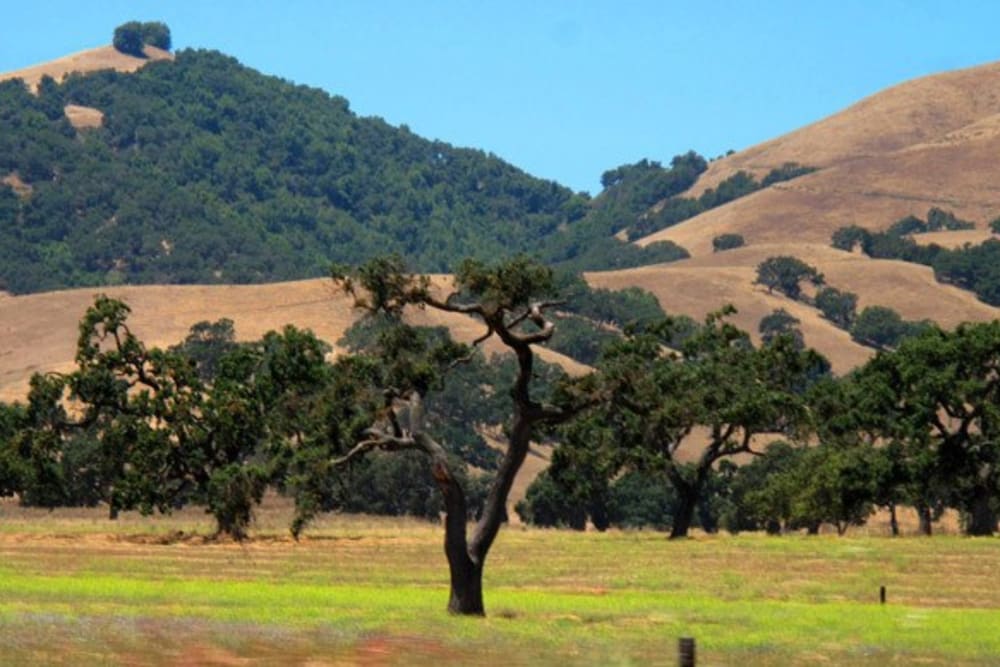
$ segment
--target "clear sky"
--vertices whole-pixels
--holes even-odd
[[[0,28],[0,71],[8,71],[109,42],[115,26],[128,20],[162,20],[170,26],[175,46],[218,49],[263,72],[345,96],[358,114],[379,116],[427,137],[488,150],[538,176],[554,179],[577,190],[597,191],[602,171],[644,157],[664,161],[691,148],[709,157],[750,146],[821,118],[879,90],[913,77],[1000,59],[1000,2],[993,0],[759,0],[729,1],[463,0],[284,0],[280,2],[191,0],[43,0],[37,3],[5,1]]]

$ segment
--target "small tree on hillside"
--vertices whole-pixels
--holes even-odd
[[[815,305],[823,313],[824,317],[832,322],[837,326],[845,330],[850,328],[856,318],[857,295],[851,292],[842,291],[833,287],[826,287],[816,292]]]
[[[798,327],[801,321],[780,307],[761,319],[758,326],[758,331],[761,335],[762,340],[766,345],[778,337],[784,335],[792,337],[798,347],[804,347],[804,340],[801,331]]]
[[[714,252],[720,252],[744,246],[745,242],[743,235],[732,233],[727,233],[714,237],[712,243]]]
[[[798,299],[801,295],[801,282],[807,280],[816,285],[822,285],[824,281],[822,274],[815,268],[792,256],[775,256],[767,259],[757,266],[757,278],[754,284],[760,284],[766,286],[770,294],[776,289],[792,299]]]

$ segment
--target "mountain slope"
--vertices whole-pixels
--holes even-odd
[[[100,292],[125,301],[131,308],[130,327],[147,345],[165,347],[182,341],[194,323],[228,318],[232,320],[238,340],[257,340],[270,330],[280,330],[286,323],[310,329],[322,340],[334,345],[360,315],[346,296],[336,292],[328,279],[316,279],[263,285],[136,286],[107,288]],[[78,322],[99,291],[86,288],[20,296],[0,296],[0,401],[23,400],[32,373],[63,372],[73,369]],[[413,323],[431,326],[447,326],[456,340],[469,343],[483,333],[482,324],[461,314],[418,311],[411,316]],[[539,354],[545,361],[558,364],[573,375],[585,372],[586,366],[553,351],[542,349]],[[483,350],[488,354],[505,351],[500,343],[490,339]]]
[[[106,69],[56,81],[45,79],[33,95],[15,78],[0,83],[0,178],[20,185],[20,192],[0,184],[0,289],[21,293],[74,286],[126,283],[246,283],[325,275],[331,261],[354,262],[389,252],[404,254],[419,270],[445,270],[463,256],[491,257],[559,242],[561,230],[585,213],[586,199],[570,211],[568,204],[579,199],[567,188],[533,177],[489,154],[425,139],[375,118],[357,117],[343,98],[260,74],[217,52],[181,51],[174,59],[152,62],[129,74]],[[145,61],[100,51],[89,54],[92,61],[128,69]],[[70,64],[32,69],[59,73],[75,66]]]
[[[749,244],[796,240],[825,244],[836,229],[852,223],[880,231],[906,215],[924,216],[929,208],[936,205],[982,226],[1000,214],[1000,190],[996,157],[1000,148],[1000,62],[923,78],[888,89],[826,119],[712,163],[688,194],[698,194],[742,169],[758,175],[789,161],[820,168],[817,172],[766,189],[646,237],[639,244],[670,240],[684,246],[693,256],[711,253],[711,238],[721,233],[741,233]]]
[[[46,75],[58,82],[68,75],[74,73],[89,73],[105,70],[112,70],[120,72],[134,72],[150,62],[173,59],[172,54],[156,47],[147,45],[144,49],[147,59],[139,58],[119,51],[111,46],[104,46],[82,51],[50,61],[6,73],[0,73],[0,81],[12,79],[22,79],[33,91],[37,91],[40,80]]]

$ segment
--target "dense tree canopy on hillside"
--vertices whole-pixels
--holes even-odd
[[[376,118],[357,117],[345,99],[260,74],[217,52],[186,50],[173,61],[156,61],[131,74],[109,71],[69,77],[63,84],[43,79],[36,97],[18,79],[0,83],[0,178],[14,173],[29,188],[22,196],[0,183],[0,282],[10,291],[21,293],[71,286],[127,283],[258,282],[324,275],[330,261],[356,263],[379,254],[399,252],[418,270],[445,271],[462,257],[495,258],[528,251],[548,262],[571,263],[576,268],[610,268],[677,259],[687,252],[669,242],[641,249],[613,238],[614,232],[629,223],[623,212],[643,207],[692,183],[704,161],[694,154],[678,157],[669,171],[647,163],[608,181],[608,191],[595,199],[525,173],[490,154],[424,139]],[[70,102],[103,111],[103,127],[76,131],[62,111]],[[638,178],[640,193],[621,198]]]

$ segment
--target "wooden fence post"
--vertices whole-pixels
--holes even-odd
[[[696,646],[694,638],[687,637],[683,637],[679,639],[678,647],[679,661],[679,667],[696,667]]]

